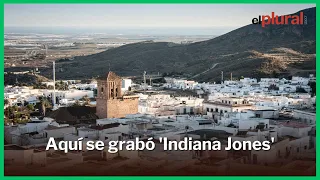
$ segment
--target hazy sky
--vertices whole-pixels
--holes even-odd
[[[161,4],[154,5],[148,4],[58,4],[6,4],[4,10],[4,23],[5,27],[64,27],[91,28],[170,28],[200,28],[221,29],[228,31],[251,23],[252,18],[260,15],[269,14],[273,12],[279,15],[294,13],[305,8],[315,7],[315,4],[278,4],[274,5],[270,4],[236,4],[238,5],[225,4]]]

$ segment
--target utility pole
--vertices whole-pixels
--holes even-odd
[[[223,84],[223,71],[221,71],[221,84]]]
[[[53,94],[53,109],[55,107],[56,101],[55,86],[55,61],[53,61],[53,89],[54,87]]]
[[[145,70],[143,75],[144,81],[144,86],[143,84],[144,91],[145,93],[146,87],[146,72]]]

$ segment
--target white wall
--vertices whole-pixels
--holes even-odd
[[[301,137],[308,136],[308,132],[310,131],[312,127],[298,128],[291,127],[287,127],[283,126],[284,127],[280,127],[276,130],[278,130],[278,133],[280,137],[285,136],[290,136],[298,138]]]
[[[314,113],[307,112],[298,110],[294,110],[293,112],[293,116],[294,118],[302,120],[302,122],[304,122],[308,124],[316,124],[316,114]]]
[[[66,127],[60,128],[49,130],[43,130],[46,132],[47,138],[53,137],[54,138],[63,138],[65,133],[75,133],[76,131],[75,127],[69,126],[71,127]]]

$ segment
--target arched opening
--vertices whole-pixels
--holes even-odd
[[[114,91],[115,90],[111,89],[111,97],[114,97]]]

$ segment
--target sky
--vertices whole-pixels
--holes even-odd
[[[72,29],[98,31],[104,29],[122,30],[137,29],[147,29],[162,32],[176,33],[183,30],[184,33],[199,34],[221,34],[251,23],[252,18],[262,15],[267,15],[274,11],[278,15],[290,14],[306,8],[315,7],[315,4],[156,4],[63,4],[5,4],[4,13],[4,20],[5,32],[15,29],[26,29],[30,31],[42,29],[58,29],[61,31],[68,29]]]

